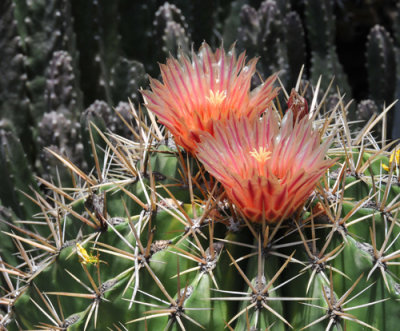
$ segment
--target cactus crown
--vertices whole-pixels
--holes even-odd
[[[262,118],[232,117],[214,122],[214,131],[199,133],[197,157],[170,143],[171,133],[164,126],[157,124],[150,108],[146,119],[131,105],[130,116],[137,123],[127,124],[134,136],[131,140],[110,132],[105,134],[92,122],[89,133],[92,144],[94,171],[86,173],[65,157],[51,151],[72,173],[71,188],[41,179],[50,192],[45,198],[35,191],[29,198],[42,210],[24,228],[7,221],[1,222],[10,228],[2,232],[4,240],[12,240],[17,247],[17,264],[14,255],[0,261],[5,288],[2,300],[9,309],[2,317],[9,329],[26,328],[88,329],[111,327],[162,329],[229,329],[302,328],[360,328],[383,329],[380,321],[371,318],[370,309],[379,310],[383,316],[397,309],[399,294],[396,274],[398,261],[398,152],[387,157],[390,145],[381,147],[371,134],[373,125],[368,124],[356,135],[351,135],[351,126],[346,117],[346,106],[340,98],[334,108],[326,109],[325,97],[318,101],[318,87],[308,109],[300,81],[297,88],[287,100],[286,116],[275,102],[270,102]],[[103,151],[96,148],[95,135],[105,143]],[[161,89],[160,83],[153,83],[153,89]]]

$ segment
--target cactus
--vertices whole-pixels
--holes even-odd
[[[41,166],[44,167],[44,178],[47,179],[59,177],[61,170],[58,163],[51,154],[46,151],[47,147],[66,157],[70,158],[72,162],[82,165],[84,164],[82,159],[83,155],[83,145],[81,142],[81,132],[80,123],[73,119],[68,118],[62,112],[50,111],[52,112],[45,113],[38,125],[38,142],[41,152],[39,156],[41,161]],[[65,175],[61,175],[63,178]]]
[[[102,0],[85,1],[5,0],[0,7],[0,51],[2,58],[0,84],[0,166],[4,175],[0,196],[0,239],[1,325],[9,329],[93,328],[164,329],[224,328],[245,329],[286,328],[288,323],[296,329],[310,325],[310,329],[346,327],[357,330],[364,322],[382,330],[395,329],[398,317],[398,247],[397,205],[399,164],[398,149],[391,141],[382,112],[392,102],[394,85],[398,89],[399,8],[389,4],[380,10],[380,3],[366,5],[367,10],[357,11],[360,6],[347,1],[292,1],[282,0],[218,2],[206,1],[195,3],[177,0],[168,4],[152,0],[141,3],[124,0],[110,3]],[[274,103],[277,113],[309,106],[314,128],[320,131],[322,139],[333,136],[327,157],[337,162],[323,177],[299,215],[294,215],[281,224],[246,224],[239,203],[233,204],[195,156],[197,152],[183,149],[171,135],[177,133],[158,124],[152,110],[138,106],[142,100],[138,88],[147,89],[146,72],[158,77],[157,60],[163,62],[168,54],[198,46],[205,39],[214,47],[223,45],[228,53],[233,42],[250,57],[259,56],[257,68],[262,80],[279,70],[283,89]],[[370,30],[372,23],[384,25],[367,44],[374,61],[356,59],[339,64],[346,55],[338,45],[337,22],[334,14],[351,18],[353,31]],[[370,81],[374,76],[373,69],[385,65],[385,95],[372,92],[384,85],[376,84],[367,92],[367,76],[352,69],[354,61],[365,62]],[[201,99],[218,105],[225,98],[222,90]],[[345,74],[359,77],[362,84],[349,87]],[[352,92],[360,101],[370,97],[376,105],[365,101],[348,104]],[[398,137],[397,110],[393,122],[392,137]],[[291,102],[293,86],[307,101],[298,96]],[[268,156],[264,150],[255,150],[254,157]],[[297,85],[297,75],[302,64],[306,66]],[[368,122],[348,125],[349,118]],[[254,75],[252,85],[257,86],[261,80]],[[332,74],[336,80],[329,89]]]
[[[368,78],[370,98],[376,102],[380,106],[385,102],[393,101],[396,87],[396,59],[393,41],[388,33],[383,27],[377,25],[372,28],[368,37],[367,50],[366,59],[367,57]],[[390,133],[392,129],[392,114],[389,114],[388,119],[388,129]]]
[[[72,28],[71,19],[70,6],[68,1],[60,0],[53,2],[43,0],[39,1],[28,1],[26,4],[26,16],[25,20],[26,30],[26,35],[24,40],[27,56],[26,61],[28,76],[28,80],[27,85],[31,98],[30,102],[33,115],[37,120],[46,111],[45,100],[45,94],[46,82],[45,78],[46,72],[46,66],[50,62],[53,52],[59,50],[65,50],[71,54],[75,54],[75,37]]]
[[[285,60],[287,55],[283,45],[284,33],[285,35],[282,19],[283,15],[279,9],[275,1],[267,0],[261,3],[260,7],[257,12],[253,7],[246,5],[243,6],[241,12],[241,25],[238,32],[239,36],[238,44],[242,49],[246,49],[251,56],[260,55],[266,60],[259,64],[260,70],[264,75],[268,76],[279,70],[283,71],[282,76],[285,76],[287,69]]]
[[[248,5],[243,5],[241,12],[241,24],[238,29],[238,43],[241,48],[247,50],[251,56],[259,55],[263,59],[259,65],[259,70],[266,76],[271,74],[279,70],[281,80],[286,87],[290,87],[294,85],[302,65],[306,63],[306,52],[305,39],[303,25],[298,14],[291,10],[290,2],[284,1],[279,1],[267,0],[262,2],[258,11]]]
[[[395,48],[396,66],[396,86],[394,98],[399,100],[400,96],[400,52],[399,48],[400,44],[400,4],[397,4],[396,10],[396,14],[393,28],[394,32],[394,44]],[[400,107],[398,103],[395,107],[395,112],[393,116],[392,137],[396,139],[400,136],[399,124],[400,122]]]
[[[335,76],[336,83],[347,96],[351,98],[352,93],[342,66],[339,60],[334,40],[335,36],[335,24],[333,6],[333,0],[327,0],[319,1],[313,0],[305,0],[305,11],[307,32],[311,50],[311,71],[310,75],[312,84],[316,84],[321,75],[330,77]],[[322,86],[323,90],[327,89],[329,81],[325,80]]]
[[[246,0],[237,0],[231,2],[229,11],[227,17],[226,17],[223,25],[222,38],[227,45],[233,44],[237,39],[238,28],[240,25],[240,13],[243,6],[246,2]]]
[[[161,115],[170,110],[157,108],[163,88],[167,89],[171,76],[164,75],[163,83],[152,80],[152,92],[144,92],[148,114],[145,118],[132,106],[130,110],[135,126],[125,121],[136,135],[130,140],[113,133],[106,135],[94,124],[89,124],[94,170],[84,171],[62,156],[57,156],[71,172],[71,187],[43,180],[49,194],[32,193],[32,200],[40,210],[29,222],[40,231],[32,231],[2,218],[2,235],[15,243],[18,262],[0,259],[1,283],[2,326],[8,330],[29,329],[51,329],[86,330],[111,328],[133,330],[169,330],[276,329],[366,329],[393,330],[399,322],[399,261],[398,196],[399,154],[396,148],[389,152],[390,145],[381,148],[370,133],[373,128],[370,124],[354,135],[346,116],[346,106],[340,96],[332,109],[324,97],[319,101],[305,100],[306,91],[292,91],[285,115],[279,113],[271,99],[263,108],[252,110],[258,114],[267,108],[263,122],[244,114],[236,125],[234,117],[216,119],[213,131],[203,132],[201,140],[185,152],[180,146],[169,147],[171,122],[164,122],[168,129],[156,122],[152,110]],[[249,162],[275,162],[280,170],[290,168],[283,177],[299,171],[291,167],[296,162],[309,162],[320,169],[307,173],[303,163],[300,178],[292,178],[294,187],[303,181],[298,189],[306,195],[306,201],[298,205],[297,200],[277,193],[286,183],[271,180],[271,187],[262,192],[279,204],[266,206],[263,198],[247,196],[248,204],[242,205],[234,193],[238,186],[230,187],[227,170],[241,167],[246,144],[255,137],[228,140],[227,146],[241,146],[234,154],[209,157],[222,146],[220,138],[252,123],[261,126],[270,123],[260,138],[277,145],[287,157],[278,157],[265,149],[250,150]],[[231,62],[221,61],[223,51],[212,52],[204,45],[199,56],[191,59],[194,63],[211,61],[210,67],[216,76],[203,84],[211,84]],[[234,88],[223,95],[206,90],[206,96],[197,95],[199,102],[208,101],[215,111],[234,100],[235,93],[244,92]],[[248,82],[255,69],[247,67],[239,54],[237,65],[233,51],[225,56],[249,75],[240,78]],[[178,62],[169,61],[163,69],[190,64],[185,56]],[[181,85],[190,80],[189,72],[178,71],[169,75],[183,75]],[[313,139],[308,144],[293,138],[292,132]],[[264,87],[263,96],[275,95],[276,90]],[[258,91],[250,96],[249,106],[258,100]],[[104,148],[96,148],[95,136],[103,140]],[[194,84],[189,92],[197,93],[202,86]],[[182,91],[167,100],[178,102]],[[234,178],[240,184],[239,177],[248,172],[248,167]],[[228,79],[239,79],[239,70]],[[236,163],[220,163],[234,157]],[[309,191],[311,180],[319,184]],[[291,144],[299,144],[300,154]],[[199,65],[200,70],[208,71],[207,66]]]
[[[369,86],[370,96],[378,105],[382,105],[384,101],[389,102],[393,100],[396,83],[396,71],[392,69],[396,67],[394,46],[393,45],[393,41],[387,31],[382,27],[378,25],[372,28],[368,38],[366,59],[367,57],[367,67],[369,70],[368,80]]]
[[[155,19],[153,24],[154,28],[154,36],[158,41],[160,45],[164,45],[161,47],[163,54],[160,56],[164,57],[171,53],[176,55],[179,48],[187,52],[189,49],[189,39],[187,35],[188,26],[183,15],[181,14],[181,10],[174,5],[165,2],[165,4],[160,7],[155,14]]]
[[[11,209],[19,218],[23,219],[31,216],[38,210],[29,198],[27,198],[23,192],[30,192],[30,185],[34,190],[36,187],[36,183],[34,179],[32,169],[26,161],[26,156],[20,140],[17,136],[13,127],[9,122],[4,121],[0,121],[0,162],[1,172],[4,176],[0,191],[0,204]]]
[[[0,45],[2,61],[0,65],[2,74],[0,80],[0,106],[2,119],[7,119],[15,123],[19,123],[16,127],[18,137],[23,141],[24,145],[28,146],[28,142],[32,141],[32,133],[29,127],[32,121],[25,86],[27,78],[25,64],[25,58],[23,52],[23,43],[19,31],[18,23],[15,16],[17,16],[15,4],[11,1],[4,1],[1,6]],[[30,159],[32,159],[36,150],[28,149]]]
[[[346,17],[351,17],[355,27],[370,24],[376,16],[391,34],[398,48],[398,13],[389,5],[391,20],[382,20],[381,15],[388,15],[375,10],[380,6],[369,5],[370,14],[360,10],[349,2],[316,1],[296,2],[284,0],[267,0],[260,3],[244,0],[229,3],[209,1],[198,3],[177,0],[170,3],[151,1],[141,4],[135,2],[123,0],[110,4],[103,0],[79,1],[48,1],[6,0],[2,6],[1,35],[2,73],[0,91],[0,109],[2,117],[11,121],[27,155],[26,163],[40,176],[47,177],[49,160],[43,154],[43,133],[39,126],[54,108],[64,108],[74,113],[65,117],[68,121],[77,122],[84,110],[97,100],[104,100],[111,109],[130,98],[136,107],[141,100],[136,89],[147,85],[146,74],[158,75],[156,61],[162,61],[170,51],[173,55],[180,46],[184,50],[208,40],[215,46],[223,44],[226,49],[237,40],[238,48],[247,50],[248,56],[259,56],[258,69],[262,79],[275,72],[280,72],[280,79],[288,92],[295,84],[301,65],[306,65],[302,78],[316,84],[322,74],[322,95],[329,84],[329,79],[334,74],[335,82],[346,94],[346,101],[352,97],[338,59],[343,57],[340,47],[336,47],[334,12],[346,13]],[[371,97],[365,93],[364,85],[351,87],[358,90],[353,94],[360,100]],[[388,63],[386,72],[395,73],[394,67]],[[87,159],[82,156],[76,156],[74,161]],[[393,135],[396,136],[397,125],[393,125]],[[257,76],[252,84],[260,82]],[[307,35],[309,48],[305,48]],[[368,64],[369,71],[375,66]],[[393,100],[385,99],[387,105]],[[56,149],[64,150],[60,144]],[[351,73],[351,67],[344,68]],[[54,66],[61,61],[62,66]],[[86,168],[85,162],[79,165]],[[392,19],[396,25],[391,27]],[[121,126],[117,131],[124,131]]]
[[[114,105],[121,101],[125,101],[129,99],[136,104],[140,103],[140,99],[137,91],[147,83],[146,74],[143,64],[137,61],[132,61],[122,57],[121,56],[111,69],[110,79],[111,92]]]
[[[306,52],[304,40],[305,40],[304,32],[300,17],[295,11],[290,11],[292,12],[288,12],[284,18],[284,25],[286,26],[285,35],[286,44],[287,52],[287,58],[289,71],[288,86],[294,86],[296,82],[297,76],[300,71],[302,67],[306,62]]]
[[[370,99],[366,99],[368,100],[363,100],[358,103],[356,111],[356,117],[359,122],[357,125],[361,130],[365,125],[367,123],[374,119],[379,114],[378,107],[374,101]],[[374,129],[375,132],[373,133],[376,138],[381,137],[382,135],[382,125],[378,126],[375,126]],[[384,121],[385,124],[388,121]]]
[[[84,104],[88,106],[97,99],[106,100],[108,104],[112,104],[112,98],[110,86],[110,75],[112,66],[116,63],[120,54],[120,41],[121,37],[117,28],[117,23],[119,18],[117,9],[118,4],[115,2],[93,0],[84,2],[78,1],[73,1],[72,6],[72,13],[75,20],[74,25],[81,33],[77,35],[76,43],[80,51],[79,58],[79,68],[82,76],[87,78],[81,80],[81,87],[85,97]]]
[[[79,92],[79,88],[77,80],[75,76],[72,64],[72,57],[65,51],[55,51],[51,59],[46,77],[45,100],[47,105],[46,112],[56,111],[67,115],[70,119],[75,119],[81,112],[82,107]]]

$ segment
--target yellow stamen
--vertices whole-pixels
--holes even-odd
[[[391,155],[390,156],[389,162],[389,166],[382,164],[382,168],[386,171],[390,171],[390,167],[393,161],[395,160],[397,167],[399,167],[400,161],[400,150],[396,150],[398,151],[393,151]]]
[[[264,147],[259,147],[258,151],[255,147],[250,153],[251,156],[255,158],[258,162],[263,163],[267,161],[270,158],[271,152],[269,151]]]
[[[85,248],[78,243],[76,243],[77,253],[79,257],[79,261],[83,264],[97,264],[100,262],[104,262],[99,260],[98,256],[95,256],[88,253]]]
[[[218,91],[217,91],[214,93],[211,89],[209,97],[205,97],[208,102],[214,106],[217,106],[221,104],[226,97],[226,92]]]

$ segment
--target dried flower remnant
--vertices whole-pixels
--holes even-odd
[[[295,213],[304,203],[310,195],[323,173],[333,164],[333,160],[324,160],[329,142],[320,143],[320,134],[313,130],[311,122],[306,116],[299,120],[294,120],[294,114],[290,109],[280,123],[276,115],[271,111],[266,113],[261,120],[238,119],[232,118],[224,124],[215,123],[214,137],[209,134],[202,136],[202,140],[198,147],[198,158],[202,161],[209,173],[216,177],[224,186],[229,197],[247,218],[255,222],[261,222],[264,216],[268,222],[276,222]]]
[[[306,99],[302,96],[294,89],[292,89],[287,103],[288,109],[292,111],[293,113],[294,121],[294,123],[296,119],[300,120],[301,119],[308,114],[308,104]]]
[[[190,58],[181,52],[179,59],[169,58],[166,64],[160,64],[162,82],[155,79],[150,80],[151,91],[143,91],[146,107],[157,115],[160,122],[166,126],[174,136],[177,143],[183,147],[189,152],[195,153],[201,135],[204,131],[213,134],[215,121],[223,121],[233,117],[254,119],[267,109],[277,93],[277,89],[272,86],[276,76],[272,76],[256,89],[250,91],[251,79],[255,72],[257,59],[252,59],[246,63],[245,52],[237,57],[233,46],[227,54],[222,47],[213,52],[205,42],[196,55],[193,50]]]

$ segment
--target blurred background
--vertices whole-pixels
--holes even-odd
[[[75,164],[85,170],[92,168],[87,125],[92,120],[105,131],[111,130],[127,137],[131,135],[116,112],[128,121],[132,120],[128,99],[137,107],[142,102],[138,88],[147,88],[149,76],[159,77],[158,62],[164,63],[169,54],[176,55],[179,48],[187,53],[193,47],[196,51],[204,40],[215,48],[223,44],[227,50],[235,42],[237,51],[246,51],[249,58],[259,56],[257,79],[263,79],[278,71],[283,85],[288,92],[294,86],[302,65],[305,64],[302,86],[314,86],[322,75],[320,94],[324,94],[332,77],[336,77],[328,95],[334,106],[340,95],[345,94],[345,102],[353,101],[348,110],[352,119],[368,121],[374,114],[378,115],[384,107],[400,96],[400,4],[394,0],[237,0],[233,1],[221,0],[179,0],[167,2],[155,0],[139,1],[123,0],[1,0],[0,5],[0,170],[4,180],[0,188],[0,205],[11,208],[20,218],[30,214],[28,199],[20,193],[37,184],[34,175],[49,179],[57,175],[62,182],[63,175],[57,167],[60,163],[45,151],[46,147],[65,155]],[[400,105],[388,117],[388,139],[400,138]],[[311,88],[304,92],[310,103]]]

